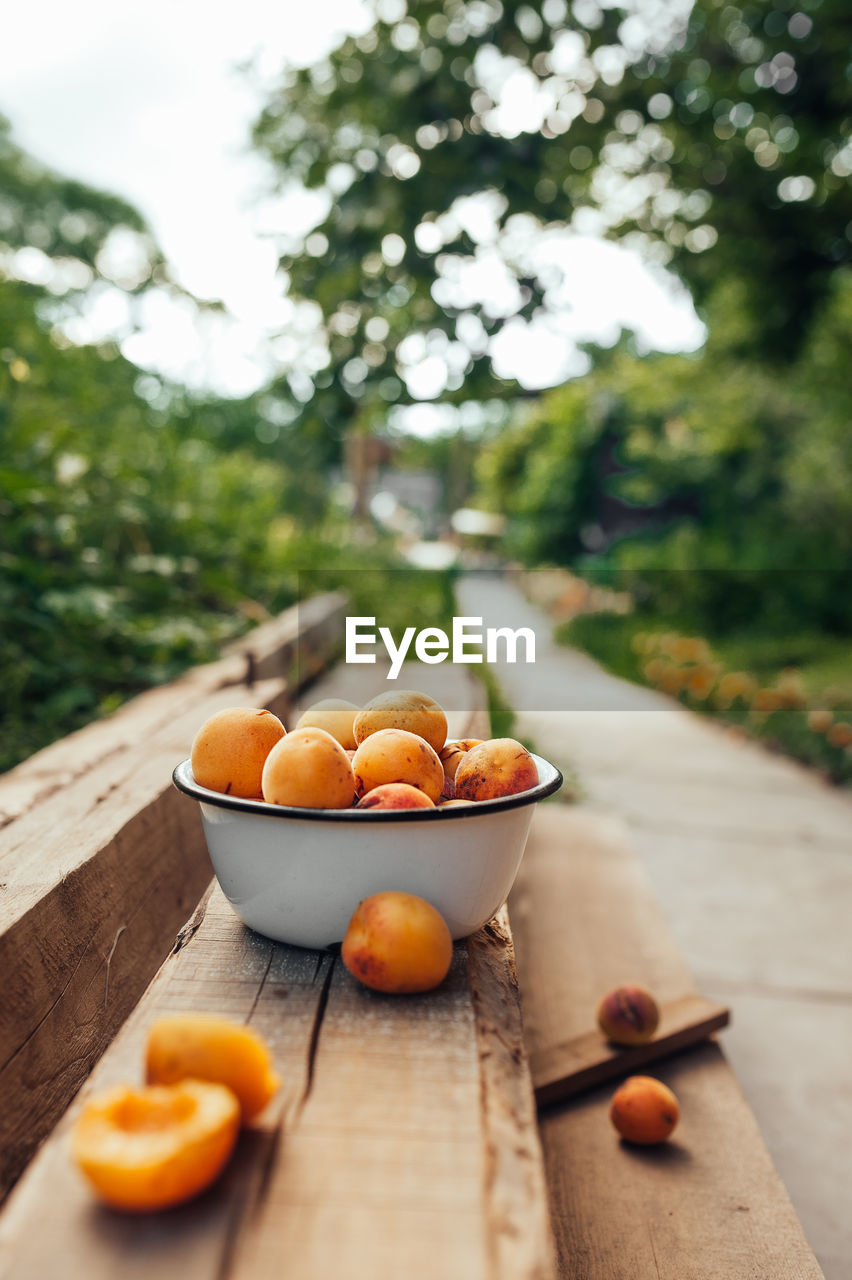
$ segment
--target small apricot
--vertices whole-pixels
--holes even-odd
[[[599,1027],[609,1040],[618,1045],[636,1045],[651,1040],[659,1023],[659,1008],[652,994],[643,987],[635,985],[622,985],[606,994],[598,1005],[597,1018]]]
[[[341,958],[348,971],[367,987],[387,993],[406,994],[427,991],[439,985],[447,975],[452,959],[452,942],[449,930],[442,916],[432,905],[420,897],[399,891],[384,891],[362,900],[353,914],[342,943]]]
[[[285,736],[286,731],[280,719],[267,710],[250,707],[234,707],[217,712],[206,720],[195,735],[190,754],[192,773],[197,783],[212,790],[245,798],[260,799],[262,792],[261,780],[264,764],[273,746]]]
[[[626,1140],[635,1144],[648,1145],[659,1143],[667,1139],[673,1131],[679,1119],[679,1105],[675,1094],[662,1082],[650,1076],[632,1076],[623,1082],[612,1097],[610,1108],[610,1119],[619,1134]]]
[[[447,730],[447,719],[444,711],[437,702],[425,694],[410,690],[395,690],[378,695],[366,704],[356,715],[354,725],[354,736],[359,746],[371,735],[379,730],[391,728],[405,730],[424,738],[436,753],[445,745]]]
[[[474,739],[464,739],[460,740],[454,740],[446,743],[439,753],[445,771],[445,775],[450,779],[454,780],[457,768],[464,755],[474,746],[479,745],[482,740]]]
[[[91,1098],[84,1107],[73,1130],[72,1149],[76,1162],[100,1198],[113,1207],[132,1212],[154,1211],[189,1200],[209,1186],[223,1170],[234,1148],[240,1127],[240,1107],[236,1095],[224,1085],[194,1079],[171,1085],[154,1085],[138,1088],[120,1085]]]
[[[270,803],[289,806],[334,809],[346,808],[351,805],[355,788],[352,766],[345,750],[330,733],[319,727],[306,727],[293,730],[272,749],[263,768],[262,781],[263,799]]]
[[[366,793],[357,803],[356,808],[363,810],[370,809],[400,809],[435,808],[434,803],[424,792],[407,783],[385,783]]]
[[[434,749],[420,736],[402,729],[386,728],[372,733],[360,744],[352,761],[356,795],[360,797],[383,783],[404,782],[421,789],[435,803],[440,797],[445,778],[443,767]]]
[[[297,721],[295,728],[310,727],[318,727],[324,729],[332,735],[344,749],[353,750],[357,747],[353,731],[354,720],[359,710],[357,705],[344,699],[329,698],[318,701],[304,710]]]
[[[511,738],[498,738],[484,741],[469,749],[458,764],[455,775],[456,797],[480,801],[517,794],[536,786],[539,780],[535,760],[522,744]]]
[[[263,1111],[282,1083],[275,1071],[271,1054],[265,1042],[253,1029],[218,1015],[188,1012],[163,1016],[153,1023],[149,1031],[145,1059],[146,1077],[149,1084],[173,1084],[189,1077],[226,1085],[238,1098],[244,1123],[248,1123]]]

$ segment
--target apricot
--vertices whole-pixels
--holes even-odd
[[[516,794],[527,790],[537,785],[539,780],[535,760],[522,744],[511,738],[499,738],[484,741],[469,749],[458,764],[455,775],[456,797],[473,800],[487,800]]]
[[[352,803],[355,787],[352,766],[345,750],[330,733],[319,727],[306,727],[293,730],[273,747],[268,756],[262,772],[262,792],[264,800],[272,804],[332,809],[346,808]]]
[[[598,1007],[597,1018],[599,1027],[609,1040],[618,1045],[636,1045],[650,1040],[656,1031],[659,1021],[659,1009],[653,995],[643,987],[635,985],[623,985],[605,994]]]
[[[328,698],[316,702],[303,711],[296,724],[295,728],[310,727],[318,727],[324,729],[332,735],[344,749],[353,750],[357,747],[353,731],[354,720],[359,710],[358,706],[344,699]]]
[[[262,770],[272,747],[285,736],[286,731],[280,719],[267,710],[250,707],[234,707],[217,712],[205,721],[196,734],[191,747],[191,767],[196,782],[209,789],[244,798],[259,799],[262,793]]]
[[[439,752],[439,756],[442,762],[447,777],[454,780],[458,765],[465,754],[475,745],[479,745],[482,740],[476,739],[461,739],[447,742]]]
[[[72,1149],[76,1162],[100,1198],[115,1208],[136,1212],[153,1211],[183,1202],[199,1194],[219,1176],[233,1151],[240,1127],[240,1107],[236,1095],[224,1085],[196,1080],[186,1080],[178,1084],[133,1088],[122,1084],[90,1099],[82,1110],[73,1132]]]
[[[385,728],[372,733],[359,745],[352,762],[356,794],[360,797],[382,784],[394,782],[405,782],[423,791],[434,803],[439,799],[444,783],[444,769],[434,749],[420,736],[403,729]]]
[[[435,808],[434,803],[424,792],[407,783],[387,783],[374,788],[363,796],[355,806],[359,809],[402,809]]]
[[[153,1023],[148,1034],[145,1059],[146,1078],[149,1084],[171,1085],[188,1078],[209,1081],[227,1086],[239,1100],[243,1123],[248,1123],[263,1111],[282,1083],[275,1071],[271,1053],[262,1038],[251,1028],[218,1015],[188,1012],[163,1016]]]
[[[382,729],[400,729],[416,734],[426,740],[436,753],[445,745],[447,733],[447,717],[441,706],[426,694],[410,690],[397,690],[381,694],[369,701],[356,715],[354,725],[354,735],[358,747],[371,735]]]
[[[399,891],[384,891],[362,900],[353,914],[342,943],[341,957],[347,970],[364,985],[385,993],[408,994],[426,991],[438,986],[446,977],[452,958],[451,935],[444,919],[432,905],[420,897]]]
[[[439,807],[449,807],[470,806],[476,802],[467,799],[455,798],[451,798],[441,801]]]
[[[610,1119],[619,1134],[627,1141],[648,1146],[666,1140],[674,1130],[679,1118],[679,1105],[675,1094],[662,1082],[650,1076],[633,1076],[626,1079],[613,1095],[610,1108]]]

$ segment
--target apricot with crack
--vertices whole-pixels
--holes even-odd
[[[480,801],[508,796],[525,791],[537,785],[539,780],[535,760],[522,744],[511,738],[498,738],[484,741],[469,749],[458,764],[455,775],[455,791],[458,798]]]
[[[434,803],[439,799],[444,783],[444,773],[442,764],[434,749],[421,737],[404,729],[384,728],[370,734],[359,746],[352,761],[356,795],[360,798],[380,785],[393,782],[405,782],[423,791]]]
[[[263,799],[272,804],[330,809],[339,809],[351,806],[355,788],[352,766],[346,751],[332,735],[322,728],[307,727],[293,730],[275,745],[267,758],[262,775]]]
[[[629,1142],[642,1145],[656,1144],[666,1140],[674,1130],[679,1118],[679,1105],[675,1094],[664,1084],[655,1078],[647,1076],[632,1076],[625,1080],[612,1097],[610,1108],[610,1119],[619,1134]]]
[[[342,943],[341,958],[348,971],[363,984],[375,990],[396,994],[409,994],[427,991],[439,985],[446,977],[452,958],[451,935],[444,919],[432,905],[418,896],[398,891],[384,891],[362,900],[353,914]]]
[[[357,747],[353,730],[354,720],[359,711],[359,706],[344,699],[328,698],[318,701],[304,710],[297,721],[295,728],[316,727],[324,729],[332,735],[344,749],[353,750]]]
[[[234,707],[217,712],[205,721],[196,734],[192,744],[190,757],[193,776],[198,784],[216,791],[245,798],[260,799],[262,794],[262,773],[265,762],[273,746],[285,736],[286,730],[279,718],[267,710],[250,707]]]
[[[423,791],[407,783],[385,783],[366,793],[357,803],[356,808],[360,810],[375,809],[402,809],[435,808],[434,803]]]
[[[464,756],[472,747],[480,744],[482,740],[472,738],[455,740],[446,743],[439,753],[445,771],[445,775],[450,779],[454,780],[458,765]]]
[[[279,1088],[281,1081],[275,1070],[270,1050],[262,1038],[251,1028],[218,1015],[199,1012],[187,1012],[161,1016],[153,1023],[148,1034],[145,1057],[146,1078],[149,1084],[169,1085],[190,1078],[226,1085],[238,1098],[244,1123],[248,1123],[262,1112]]]
[[[597,1012],[598,1026],[611,1042],[621,1045],[637,1045],[652,1039],[659,1023],[659,1008],[652,994],[640,985],[622,985],[607,993],[600,1002]]]
[[[354,735],[358,747],[371,735],[383,729],[400,729],[416,734],[426,740],[436,753],[445,745],[447,733],[447,720],[445,712],[435,700],[420,692],[409,690],[397,690],[380,694],[367,703],[358,713],[354,722]]]
[[[231,1156],[240,1128],[240,1106],[236,1095],[225,1085],[196,1080],[187,1080],[175,1085],[152,1085],[136,1089],[122,1084],[93,1097],[85,1104],[72,1133],[72,1151],[74,1159],[100,1198],[113,1207],[132,1212],[154,1211],[184,1202],[199,1194],[217,1178]]]

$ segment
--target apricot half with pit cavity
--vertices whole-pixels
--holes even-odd
[[[358,905],[351,919],[342,943],[341,958],[348,971],[365,986],[387,993],[407,994],[427,991],[439,985],[447,974],[452,958],[452,941],[448,926],[438,911],[427,901],[417,896],[398,891],[384,891],[367,898]]]
[[[522,744],[511,738],[498,738],[484,741],[469,749],[458,764],[455,774],[455,793],[458,798],[480,801],[514,795],[536,786],[539,780],[535,760]]]
[[[199,1194],[218,1177],[232,1153],[240,1128],[240,1107],[236,1095],[224,1085],[188,1079],[179,1084],[141,1087],[118,1086],[89,1099],[78,1118],[72,1137],[72,1156],[100,1198],[114,1207],[131,1212],[153,1211],[183,1202]]]
[[[437,753],[444,746],[447,734],[447,720],[445,712],[437,702],[425,694],[410,690],[397,690],[381,694],[371,700],[358,712],[354,722],[354,736],[359,746],[371,735],[382,729],[400,729],[421,736]]]
[[[629,984],[617,987],[605,995],[598,1006],[597,1017],[599,1027],[609,1040],[616,1044],[628,1046],[644,1043],[652,1038],[659,1024],[659,1008],[652,994],[643,987]]]

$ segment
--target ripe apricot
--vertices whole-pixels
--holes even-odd
[[[133,1088],[122,1085],[89,1099],[77,1121],[72,1138],[73,1157],[101,1199],[116,1208],[137,1212],[156,1210],[189,1200],[210,1185],[221,1172],[232,1153],[240,1128],[240,1109],[237,1097],[224,1085],[188,1079],[179,1084]]]
[[[625,1140],[636,1144],[649,1145],[665,1141],[674,1130],[679,1118],[679,1105],[675,1094],[662,1082],[650,1076],[633,1076],[626,1079],[613,1095],[610,1108],[610,1118],[617,1131]]]
[[[439,753],[445,771],[445,775],[450,779],[454,780],[458,765],[466,753],[475,745],[479,745],[482,740],[474,739],[463,739],[447,742]]]
[[[467,751],[458,765],[455,775],[456,797],[473,800],[486,800],[520,793],[537,785],[539,780],[535,761],[522,744],[511,738],[500,738],[483,741]]]
[[[440,705],[426,694],[410,690],[397,690],[378,695],[365,705],[355,717],[354,732],[356,743],[360,746],[369,736],[382,729],[401,729],[416,734],[426,740],[436,753],[445,745],[447,730],[447,717]]]
[[[442,916],[432,905],[420,897],[399,891],[384,891],[362,900],[353,914],[342,943],[341,957],[346,968],[355,978],[370,988],[387,993],[404,994],[422,992],[438,986],[446,976],[452,959],[452,942],[449,930]]]
[[[336,809],[345,808],[352,804],[355,787],[352,767],[346,751],[332,735],[322,728],[306,727],[293,730],[274,747],[267,758],[262,775],[263,799],[270,803],[291,806]]]
[[[296,728],[309,727],[317,727],[327,730],[346,750],[354,750],[357,746],[353,731],[354,720],[359,710],[358,705],[343,699],[329,698],[320,700],[304,710],[296,723]]]
[[[402,729],[387,728],[371,733],[359,746],[352,761],[356,793],[360,797],[382,784],[393,782],[405,782],[420,789],[435,803],[440,796],[444,783],[443,766],[434,749],[420,736]]]
[[[605,995],[598,1006],[597,1017],[599,1027],[609,1040],[618,1045],[636,1045],[650,1040],[656,1031],[659,1021],[659,1010],[653,995],[641,986],[627,984],[620,986]]]
[[[259,799],[262,793],[261,778],[265,761],[273,746],[285,736],[286,731],[281,721],[269,711],[252,707],[234,707],[217,712],[205,721],[196,734],[191,747],[191,767],[196,782],[212,790],[245,798]]]
[[[359,809],[400,809],[435,808],[433,801],[422,791],[407,783],[387,783],[374,788],[363,796],[355,806]]]
[[[281,1082],[275,1071],[270,1051],[261,1037],[250,1028],[217,1015],[189,1012],[163,1016],[151,1025],[146,1046],[145,1068],[148,1084],[170,1085],[190,1077],[226,1085],[238,1099],[244,1123],[248,1123],[263,1110],[278,1090]]]

